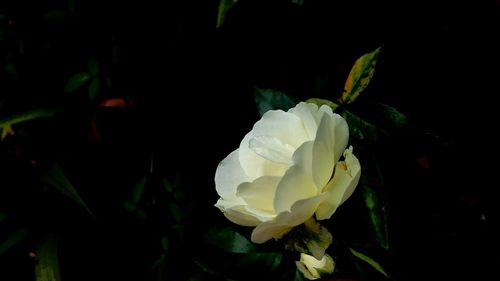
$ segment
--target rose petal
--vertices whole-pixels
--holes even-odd
[[[216,190],[219,195],[223,198],[227,200],[236,200],[236,195],[237,187],[243,182],[249,181],[248,177],[242,168],[239,161],[238,157],[239,153],[238,149],[229,154],[227,157],[220,162],[216,170],[215,177]]]
[[[284,211],[289,211],[294,203],[300,200],[312,197],[318,194],[318,192],[313,180],[310,174],[306,173],[300,166],[296,165],[290,168],[285,174],[278,185],[276,190],[276,194],[274,200],[274,208],[276,213],[280,213]]]
[[[249,141],[249,148],[257,154],[262,157],[272,162],[281,164],[290,165],[292,164],[292,156],[295,148],[288,144],[284,143],[278,139],[274,137],[264,136],[255,137]]]
[[[279,239],[293,227],[301,224],[312,216],[320,203],[325,199],[325,193],[313,197],[297,201],[292,205],[291,210],[282,212],[274,219],[261,223],[253,230],[251,238],[254,243],[263,243],[272,238]]]
[[[293,161],[294,165],[300,166],[305,173],[312,177],[313,172],[313,168],[312,163],[314,141],[309,141],[304,143],[294,152],[293,157]]]
[[[254,208],[272,212],[274,212],[274,208],[273,203],[275,196],[277,187],[282,177],[272,177],[266,176],[257,179],[252,182],[243,183],[238,187],[237,192],[237,196],[242,198],[246,203]]]
[[[319,123],[320,120],[323,113],[318,111],[318,105],[311,103],[300,102],[297,106],[289,110],[289,112],[295,114],[301,119],[308,136],[309,141],[315,138]]]
[[[318,220],[329,219],[340,205],[352,194],[359,181],[361,171],[361,167],[359,161],[352,153],[352,147],[344,152],[345,160],[338,162],[335,171],[335,173],[332,179],[324,189],[324,194],[328,194],[325,200],[319,206],[316,212],[316,217]]]
[[[289,166],[270,161],[255,153],[250,147],[250,141],[255,138],[264,136],[269,137],[273,137],[291,146],[295,149],[300,146],[303,142],[307,140],[307,134],[304,129],[302,122],[296,115],[279,110],[274,110],[266,112],[263,116],[262,119],[255,123],[253,128],[243,139],[240,144],[239,158],[243,169],[252,181],[253,180],[262,176],[282,176]]]
[[[233,205],[232,202],[228,202],[220,198],[215,206],[221,210],[228,219],[234,223],[245,226],[255,226],[265,221],[272,220],[275,216],[274,214],[251,208],[245,205]]]

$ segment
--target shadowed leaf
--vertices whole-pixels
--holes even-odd
[[[27,228],[21,228],[16,231],[12,234],[6,239],[4,241],[0,242],[0,255],[1,255],[11,248],[27,238],[29,232]]]
[[[99,72],[99,66],[96,59],[93,57],[88,60],[88,67],[89,73],[93,76],[97,76]]]
[[[291,98],[282,92],[269,89],[263,89],[255,87],[255,100],[259,114],[262,116],[266,111],[280,109],[286,111],[296,105],[296,102]]]
[[[248,253],[257,251],[255,245],[251,242],[245,237],[231,228],[228,227],[221,230],[216,230],[208,232],[205,238],[206,238],[207,242],[211,244],[224,251],[234,253]]]
[[[367,263],[376,270],[382,274],[386,277],[390,278],[389,276],[379,263],[370,257],[355,250],[351,248],[350,249],[350,253],[351,251],[352,255],[361,260]]]
[[[216,27],[219,28],[223,23],[227,14],[229,11],[238,0],[220,0],[219,5],[218,12],[217,23]]]
[[[60,166],[56,164],[49,169],[42,177],[41,180],[45,183],[56,189],[74,201],[86,210],[90,214],[92,215],[92,213],[86,204],[82,199],[75,188],[64,174]]]
[[[0,129],[2,130],[1,137],[2,141],[8,133],[13,134],[12,126],[20,123],[40,118],[47,117],[51,117],[53,116],[62,109],[52,108],[43,108],[21,113],[6,117],[0,119]]]
[[[83,72],[79,72],[79,73],[74,74],[68,81],[64,89],[64,92],[72,92],[76,90],[86,83],[91,77],[88,73]]]
[[[100,81],[99,77],[95,77],[92,81],[90,85],[89,86],[88,90],[89,98],[92,100],[94,100],[100,88]]]

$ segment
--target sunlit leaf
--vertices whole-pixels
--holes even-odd
[[[13,233],[6,239],[5,240],[0,242],[0,255],[1,255],[11,248],[19,243],[28,237],[29,232],[27,228],[22,228],[20,229],[19,229]]]
[[[344,91],[340,100],[341,103],[348,104],[353,102],[359,95],[368,85],[374,73],[381,46],[373,51],[364,55],[357,59],[352,68],[347,79],[344,87]]]
[[[6,117],[0,119],[0,129],[2,130],[1,137],[2,141],[8,134],[14,134],[14,131],[12,130],[12,126],[20,123],[40,118],[56,116],[54,115],[62,110],[58,108],[42,108],[22,113],[16,114]]]
[[[306,100],[306,102],[311,103],[313,103],[319,106],[320,108],[322,105],[326,105],[330,107],[334,112],[339,106],[339,105],[329,100],[317,98],[310,98]]]
[[[90,84],[88,90],[89,98],[92,100],[94,100],[100,88],[100,81],[99,77],[95,77]]]
[[[270,110],[274,110],[279,109],[286,111],[296,105],[295,101],[284,93],[279,91],[277,91],[270,89],[263,89],[255,87],[254,96],[255,94],[255,100],[259,114],[262,115],[266,112]]]
[[[58,249],[57,240],[54,238],[48,238],[40,244],[36,252],[36,257],[37,261],[35,265],[35,271],[36,281],[61,281],[59,266]]]
[[[367,263],[376,270],[385,276],[389,278],[389,276],[385,270],[383,269],[381,265],[372,258],[355,250],[351,248],[350,249],[350,253],[351,251],[352,255],[361,260]]]
[[[59,165],[55,164],[42,176],[41,180],[50,186],[54,188],[74,201],[86,210],[90,214],[92,215],[92,213],[86,204],[82,199],[75,188],[71,183],[64,173]]]
[[[233,228],[228,227],[221,230],[213,230],[208,232],[206,236],[207,243],[211,244],[220,249],[227,252],[238,253],[248,253],[257,251],[255,245],[242,235],[234,230]]]
[[[219,4],[217,22],[217,28],[219,28],[223,23],[227,14],[229,11],[238,0],[220,0]]]
[[[88,61],[88,67],[89,73],[93,76],[97,76],[99,72],[99,66],[96,59],[93,57],[91,57]]]
[[[75,74],[68,80],[68,81],[64,89],[64,92],[72,92],[76,90],[86,83],[91,77],[91,75],[85,72],[80,72]]]

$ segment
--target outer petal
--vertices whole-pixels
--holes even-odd
[[[242,168],[238,159],[239,151],[238,149],[229,154],[226,158],[221,161],[218,166],[215,175],[216,192],[223,198],[227,200],[232,200],[236,199],[236,195],[237,187],[243,182],[249,181],[248,177]]]
[[[293,157],[293,161],[294,165],[300,166],[304,172],[312,177],[313,171],[313,164],[312,166],[313,158],[313,151],[314,141],[309,141],[304,143],[294,152]]]
[[[318,220],[329,219],[341,204],[350,197],[358,183],[361,173],[361,169],[359,161],[352,153],[352,147],[344,152],[345,161],[338,162],[333,178],[324,189],[324,194],[328,194],[325,200],[318,208],[316,212],[316,217]]]
[[[307,173],[299,166],[295,165],[288,170],[283,177],[276,190],[276,194],[274,200],[274,208],[276,213],[280,213],[284,211],[290,211],[293,204],[298,201],[304,199],[312,197],[318,194],[318,192],[311,176]]]
[[[340,157],[347,144],[349,135],[346,121],[337,114],[329,113],[325,113],[321,120],[316,137],[313,149],[313,173],[315,184],[319,190],[323,189],[331,178],[335,164]]]
[[[273,203],[275,196],[277,187],[282,177],[275,177],[265,176],[255,180],[252,182],[242,183],[238,188],[237,192],[237,196],[241,198],[250,206],[254,208],[264,210],[270,212],[274,212],[274,208]]]
[[[234,223],[245,226],[255,226],[261,223],[261,222],[268,221],[274,218],[275,216],[274,214],[260,210],[254,209],[248,206],[244,205],[234,205],[233,202],[228,202],[220,198],[215,206],[221,210],[228,219]]]
[[[277,239],[280,238],[292,228],[303,223],[313,215],[318,206],[325,198],[326,193],[316,196],[295,202],[290,211],[285,211],[281,213],[275,218],[272,220],[261,223],[252,232],[251,240],[255,243],[263,243],[273,238]]]

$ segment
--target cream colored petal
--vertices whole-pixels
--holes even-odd
[[[334,144],[335,146],[335,124],[333,118],[327,114],[324,114],[321,120],[313,147],[313,159],[312,166],[314,182],[318,190],[321,190],[329,181],[332,175],[335,163]]]
[[[361,173],[361,167],[359,161],[352,153],[352,147],[344,152],[345,160],[338,162],[335,171],[335,173],[332,179],[324,189],[324,194],[328,194],[325,200],[318,208],[316,212],[316,217],[318,220],[329,219],[341,204],[350,197],[358,183]]]
[[[312,197],[318,194],[318,191],[310,174],[306,173],[300,166],[296,165],[288,169],[278,185],[275,198],[274,199],[274,208],[277,214],[286,211],[290,211],[293,204],[297,201]]]
[[[261,119],[255,123],[253,128],[243,139],[240,144],[240,149],[239,156],[242,167],[251,180],[258,178],[265,175],[274,176],[282,176],[287,169],[288,165],[272,162],[254,152],[250,146],[251,140],[257,137],[262,137],[262,136],[275,138],[284,144],[292,146],[294,150],[307,140],[307,135],[300,118],[293,114],[279,110],[272,110],[265,113]]]
[[[295,202],[290,211],[285,211],[281,213],[273,219],[259,224],[252,232],[251,240],[255,243],[263,243],[273,238],[278,239],[280,238],[294,227],[303,223],[313,215],[318,206],[325,198],[325,193],[320,195]]]
[[[220,162],[216,170],[215,177],[216,190],[219,195],[223,198],[227,200],[235,199],[237,188],[242,182],[250,181],[248,177],[241,167],[238,157],[239,153],[238,149],[229,154],[227,157]]]
[[[300,102],[297,106],[289,110],[289,112],[296,115],[301,119],[306,132],[308,136],[309,140],[313,140],[315,138],[319,123],[322,113],[318,111],[318,105],[311,103]]]
[[[228,220],[234,223],[245,226],[255,226],[261,223],[261,222],[270,220],[274,218],[274,215],[260,210],[256,210],[249,207],[245,205],[236,205],[232,202],[228,202],[220,198],[215,206],[221,210]]]
[[[314,141],[309,141],[304,143],[294,152],[293,157],[293,161],[294,165],[300,166],[305,173],[312,177],[313,172],[312,167],[313,155],[313,151]]]
[[[292,164],[292,156],[295,149],[294,147],[286,143],[284,143],[280,140],[274,137],[264,136],[255,137],[249,141],[249,148],[257,154],[262,157],[272,162],[281,164],[290,165]]]
[[[274,212],[274,208],[273,204],[277,187],[282,177],[275,177],[265,176],[255,180],[252,182],[242,183],[238,188],[237,192],[237,196],[241,198],[250,206],[254,208],[264,210],[270,212]]]

